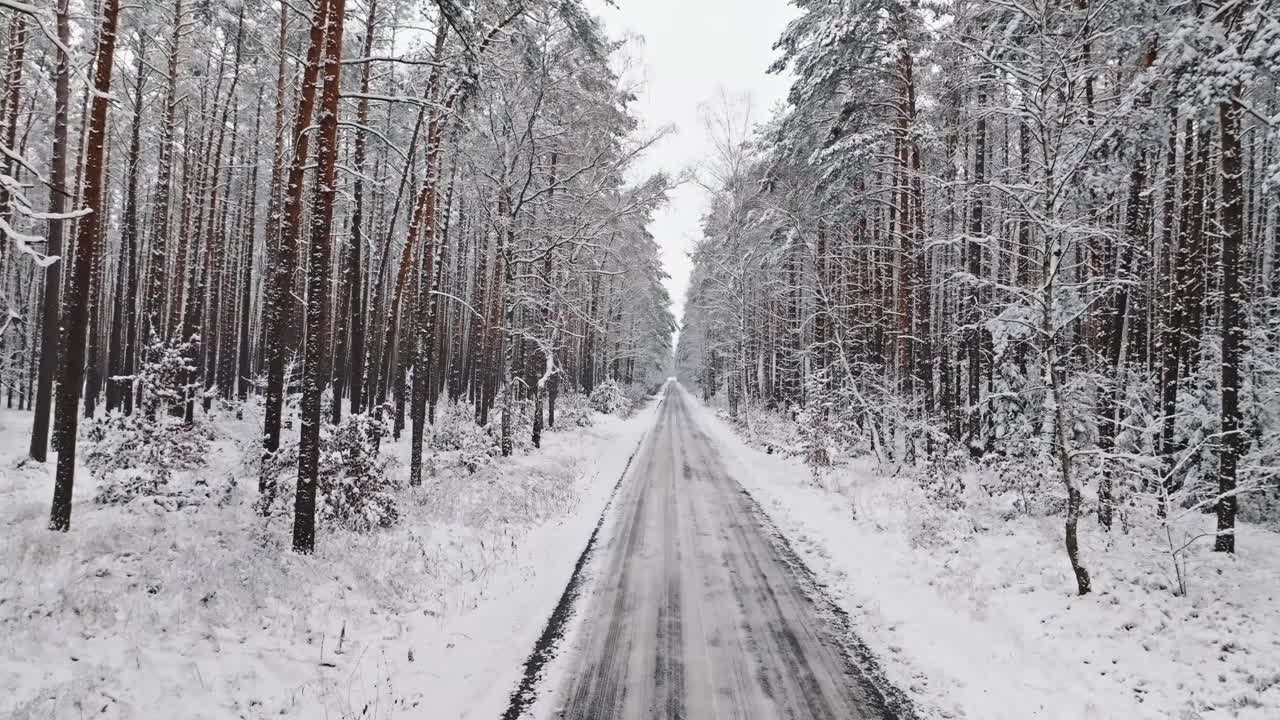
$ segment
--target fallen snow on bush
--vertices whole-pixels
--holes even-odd
[[[880,659],[891,681],[913,697],[925,717],[968,718],[972,720],[1214,719],[1271,720],[1280,716],[1280,535],[1253,525],[1241,527],[1236,558],[1211,552],[1212,540],[1193,544],[1187,555],[1188,593],[1180,598],[1165,538],[1154,531],[1104,534],[1091,520],[1082,520],[1082,555],[1094,579],[1094,594],[1078,598],[1062,547],[1061,518],[1009,514],[1007,503],[983,501],[980,478],[967,478],[964,509],[948,509],[904,474],[883,478],[870,462],[836,467],[817,476],[800,459],[749,447],[726,422],[701,405],[704,426],[712,431],[735,477],[751,492],[850,617],[855,631]],[[1212,516],[1192,515],[1178,532],[1193,535],[1212,526]]]
[[[424,487],[396,490],[399,521],[393,528],[356,533],[320,524],[315,556],[298,556],[289,550],[289,518],[255,515],[256,478],[243,477],[238,446],[253,446],[259,425],[227,413],[217,417],[206,467],[172,472],[169,490],[216,482],[228,492],[224,503],[161,504],[142,497],[115,504],[93,503],[97,489],[87,473],[79,472],[70,534],[46,530],[53,464],[18,466],[29,438],[30,414],[0,411],[0,613],[0,718],[279,718],[491,718],[501,713],[522,667],[628,457],[651,418],[647,411],[628,421],[611,418],[546,434],[542,451],[479,467],[474,476],[443,451]],[[386,453],[407,459],[407,438],[384,446]],[[407,461],[392,470],[407,474]]]

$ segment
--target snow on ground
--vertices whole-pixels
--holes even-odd
[[[997,508],[971,496],[963,513],[934,506],[908,477],[880,477],[872,464],[853,463],[817,479],[800,459],[754,449],[711,409],[698,403],[697,416],[720,446],[733,474],[757,500],[850,617],[854,630],[878,657],[889,679],[913,698],[922,716],[979,720],[1071,720],[1160,718],[1274,720],[1280,713],[1280,534],[1249,525],[1240,529],[1237,558],[1211,553],[1211,540],[1194,545],[1189,556],[1189,593],[1181,598],[1171,592],[1173,573],[1161,539],[1138,530],[1106,536],[1092,521],[1082,521],[1082,555],[1093,576],[1095,593],[1078,598],[1062,547],[1060,517],[1003,517]],[[1212,517],[1191,519],[1207,529]]]
[[[71,532],[65,536],[45,530],[54,464],[18,466],[29,440],[30,413],[0,412],[0,624],[0,717],[347,718],[492,718],[501,714],[531,649],[628,458],[653,419],[654,402],[627,420],[596,415],[594,427],[549,432],[542,450],[472,474],[443,469],[422,488],[406,490],[401,498],[402,522],[393,529],[362,535],[320,529],[315,556],[303,557],[288,551],[289,521],[256,519],[251,506],[256,490],[239,468],[242,444],[257,436],[257,424],[220,417],[218,437],[237,436],[241,441],[215,440],[205,477],[230,489],[227,502],[169,512],[142,500],[123,506],[96,505],[87,472],[78,473]],[[404,441],[388,450],[407,459]]]

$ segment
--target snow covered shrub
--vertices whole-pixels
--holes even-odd
[[[319,476],[320,505],[319,514],[322,520],[356,532],[367,532],[377,528],[387,528],[396,524],[400,517],[394,492],[399,486],[390,470],[394,459],[380,452],[381,441],[392,429],[385,412],[348,415],[338,426],[325,426],[322,430]]]
[[[140,396],[143,414],[169,413],[186,400],[189,392],[195,389],[193,378],[197,368],[195,364],[197,336],[184,342],[174,339],[166,341],[160,338],[152,331],[148,345],[144,352],[143,363],[133,378]]]
[[[841,449],[851,449],[854,440],[845,417],[840,413],[834,411],[834,398],[826,390],[825,373],[820,373],[806,383],[806,389],[813,400],[802,408],[796,417],[796,425],[805,463],[815,471],[832,465]]]
[[[514,454],[524,454],[532,451],[533,400],[521,400],[512,403],[512,414],[511,429],[513,450]]]
[[[973,523],[962,511],[950,510],[938,507],[926,502],[919,505],[911,517],[911,521],[908,531],[908,539],[911,547],[919,549],[941,549],[953,547],[973,537],[974,533]]]
[[[589,403],[595,411],[606,414],[621,414],[630,408],[630,402],[616,381],[610,378],[596,386],[589,395]]]
[[[918,485],[932,504],[948,510],[958,510],[964,507],[964,496],[966,489],[963,474],[969,463],[967,453],[957,445],[924,460],[922,470],[918,476]]]
[[[499,445],[495,441],[484,429],[474,425],[473,429],[467,433],[463,446],[458,449],[457,462],[470,473],[474,473],[483,468],[493,464],[500,453]]]
[[[198,477],[180,487],[174,482],[176,473],[205,466],[211,438],[209,429],[199,421],[188,424],[177,414],[168,411],[178,409],[185,398],[188,378],[195,369],[190,361],[195,349],[190,342],[160,341],[153,335],[145,361],[134,379],[141,394],[141,406],[130,416],[117,411],[88,420],[83,426],[82,462],[99,484],[94,500],[102,504],[124,504],[136,498],[152,498],[169,509],[205,502],[214,496],[225,497],[225,488],[211,489],[206,478]]]
[[[113,412],[109,415],[89,421],[84,430],[83,449],[83,463],[99,484],[95,500],[102,504],[123,504],[140,497],[168,498],[163,504],[176,508],[207,499],[207,486],[201,478],[196,479],[197,488],[178,489],[172,485],[176,471],[196,469],[204,465],[209,446],[209,435],[203,427],[184,425],[180,419],[160,415],[150,418],[140,414],[129,415]]]
[[[430,442],[434,450],[445,452],[456,452],[458,463],[467,469],[469,473],[474,473],[480,468],[490,465],[499,454],[499,448],[495,439],[486,429],[476,424],[474,417],[475,413],[473,406],[464,401],[454,401],[441,404],[438,409],[436,421],[433,427]]]
[[[873,451],[878,444],[875,438],[874,427],[859,422],[860,418],[870,417],[857,390],[845,387],[829,388],[825,373],[815,374],[806,381],[806,391],[809,401],[797,414],[795,425],[799,436],[798,440],[807,464],[815,470],[832,465],[840,454],[862,455]]]
[[[589,427],[593,425],[593,410],[586,395],[576,392],[558,395],[556,405],[556,428]]]
[[[661,386],[652,386],[639,382],[631,382],[621,386],[621,392],[628,402],[628,410],[633,410],[638,407],[646,400],[656,394],[657,389]]]
[[[431,448],[440,451],[456,451],[465,445],[465,437],[469,428],[477,427],[474,419],[475,411],[469,403],[459,400],[447,400],[442,399],[437,408],[432,431],[428,439]]]
[[[399,484],[393,472],[395,459],[380,452],[381,440],[391,434],[390,412],[384,407],[380,413],[376,407],[368,413],[345,416],[339,426],[323,423],[321,429],[317,494],[317,516],[321,524],[361,533],[394,526],[401,518],[396,496]],[[277,479],[278,488],[268,513],[274,516],[287,516],[292,512],[299,459],[299,446],[297,434],[283,437],[280,447],[266,462],[265,473]],[[246,472],[256,477],[261,473],[263,460],[260,446],[253,442],[243,449]]]

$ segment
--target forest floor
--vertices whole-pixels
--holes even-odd
[[[0,643],[0,717],[13,718],[457,718],[493,718],[501,714],[521,675],[523,662],[557,601],[619,477],[654,416],[654,402],[627,419],[594,415],[594,425],[547,432],[542,449],[468,474],[442,455],[433,458],[437,473],[420,488],[405,488],[399,498],[401,521],[392,529],[357,535],[321,527],[313,557],[289,552],[289,521],[260,519],[253,513],[254,480],[245,479],[240,457],[257,443],[258,424],[228,415],[216,417],[210,464],[193,479],[225,488],[221,501],[175,509],[137,500],[125,505],[97,505],[88,473],[78,472],[71,532],[63,536],[46,530],[53,465],[20,464],[29,439],[30,413],[0,410]],[[407,459],[407,440],[389,446],[386,452]]]
[[[763,418],[741,432],[713,409],[697,403],[693,415],[725,459],[728,470],[763,508],[849,619],[851,627],[876,657],[888,680],[912,698],[920,717],[995,720],[1272,719],[1280,717],[1280,533],[1247,524],[1240,528],[1235,558],[1211,552],[1212,538],[1196,540],[1185,554],[1187,593],[1179,597],[1167,539],[1162,529],[1137,527],[1105,534],[1091,518],[1082,520],[1082,557],[1093,577],[1094,593],[1078,598],[1062,545],[1062,517],[1010,513],[1008,502],[984,495],[980,478],[966,477],[963,507],[950,509],[935,502],[913,481],[911,468],[885,469],[866,459],[837,466],[817,476],[795,455],[794,423]],[[1172,530],[1177,543],[1211,530],[1212,515],[1192,514]]]

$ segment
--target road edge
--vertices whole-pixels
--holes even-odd
[[[557,657],[558,643],[563,637],[571,619],[585,581],[584,571],[592,557],[601,531],[613,505],[618,491],[629,473],[634,459],[651,435],[652,427],[646,428],[628,457],[623,469],[613,487],[594,528],[576,562],[572,573],[559,600],[545,623],[543,630],[522,667],[521,679],[516,689],[512,691],[507,709],[502,716],[502,720],[520,720],[533,706],[538,697],[538,688],[544,668]],[[664,385],[655,413],[660,413],[668,398],[668,387]]]
[[[894,720],[921,720],[922,716],[909,695],[899,686],[889,679],[875,654],[857,632],[852,617],[826,591],[827,586],[794,548],[788,535],[738,477],[739,473],[750,472],[737,456],[730,459],[713,441],[711,446],[724,468],[747,502],[757,520],[782,560],[792,569],[797,583],[844,651],[846,659],[880,695],[884,708]],[[690,401],[709,413],[709,417],[695,418],[698,422],[710,421],[723,424],[726,430],[741,440],[737,429],[725,423],[711,412],[711,408],[681,386]]]
[[[867,681],[880,695],[885,709],[893,720],[920,720],[920,716],[909,696],[888,678],[875,655],[857,633],[850,615],[826,593],[825,585],[794,549],[789,539],[755,497],[736,478],[732,478],[747,501],[758,521],[781,558],[793,570],[798,585],[837,637],[848,661],[865,677]]]

